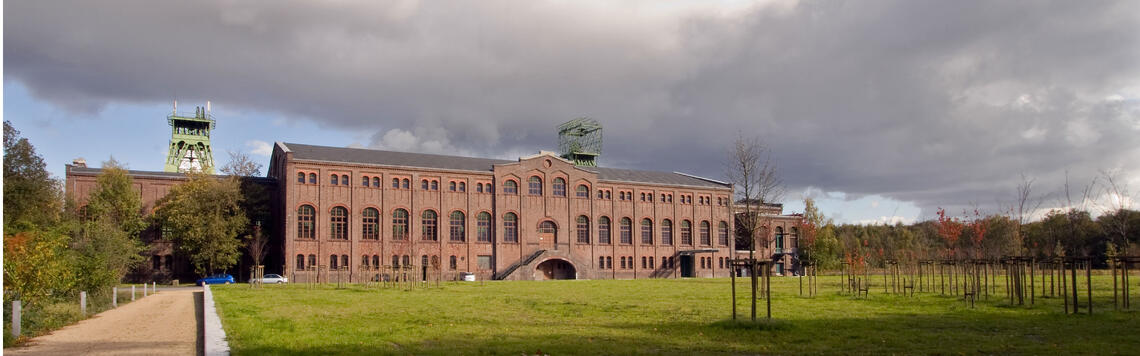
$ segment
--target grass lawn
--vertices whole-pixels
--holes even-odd
[[[1110,277],[1094,277],[1094,315],[1062,315],[1061,298],[1039,300],[1035,307],[1012,307],[994,295],[971,309],[957,298],[926,294],[915,297],[889,296],[872,287],[870,299],[856,299],[838,294],[840,277],[820,277],[820,297],[799,298],[797,278],[773,278],[773,323],[732,323],[729,279],[550,281],[516,281],[452,284],[409,291],[358,286],[337,290],[333,284],[310,289],[303,285],[268,286],[258,291],[243,285],[217,286],[214,294],[233,353],[240,355],[283,354],[532,354],[538,352],[554,354],[1069,354],[1135,354],[1140,352],[1140,312],[1113,312]],[[742,298],[738,304],[742,319],[748,318],[748,301]],[[747,280],[739,281],[738,290],[747,289]]]

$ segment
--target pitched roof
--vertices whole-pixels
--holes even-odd
[[[494,165],[514,163],[518,161],[456,156],[390,151],[368,149],[321,146],[291,143],[278,143],[294,155],[294,159],[336,162],[439,169],[460,170],[480,172],[491,172]],[[600,180],[716,188],[726,188],[729,184],[688,174],[598,167],[581,167],[579,168],[597,173]]]

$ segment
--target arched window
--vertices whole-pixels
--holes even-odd
[[[375,267],[381,267],[379,255],[372,255],[372,265]]]
[[[652,240],[653,224],[651,220],[645,217],[641,222],[641,244],[652,244],[653,242]]]
[[[372,186],[378,188],[380,187],[380,178],[378,177],[372,177]]]
[[[559,177],[554,179],[552,188],[554,196],[559,196],[566,197],[566,181],[562,178]]]
[[[546,234],[556,234],[557,229],[555,224],[551,221],[543,221],[539,226],[539,233]]]
[[[693,245],[692,233],[692,229],[691,224],[689,220],[683,220],[681,223],[681,245]]]
[[[309,173],[309,183],[312,184],[316,184],[317,182],[317,175],[314,173]]]
[[[305,268],[305,256],[302,254],[297,254],[296,257],[295,266],[295,270],[304,270]]]
[[[392,255],[392,261],[391,263],[393,267],[399,267],[400,265],[400,260],[398,255]]]
[[[517,215],[509,212],[504,215],[504,235],[503,237],[505,242],[518,242],[518,220]]]
[[[367,255],[362,255],[361,261],[361,265],[365,267],[369,267],[369,256]]]
[[[512,180],[508,180],[504,183],[503,190],[504,194],[509,194],[514,195],[518,194],[518,185],[516,181]]]
[[[297,175],[297,183],[305,183],[305,174],[302,172],[298,172]]]
[[[457,182],[453,181],[449,182],[449,191],[455,192],[456,190],[457,192]]]
[[[665,245],[673,245],[673,226],[672,221],[668,219],[663,219],[661,225],[661,243]]]
[[[604,191],[600,189],[597,192],[597,199],[604,199]]]
[[[422,239],[425,240],[438,241],[438,216],[436,212],[431,210],[425,210],[422,214]]]
[[[576,197],[581,198],[589,198],[589,189],[586,185],[582,184],[576,187]]]
[[[399,179],[397,178],[393,178],[392,181],[392,188],[395,189],[399,189],[400,187]]]
[[[477,193],[482,193],[483,191],[483,184],[481,183],[477,183],[476,190]]]
[[[350,184],[350,181],[348,176],[346,175],[342,175],[341,178],[341,184],[346,186]],[[347,265],[346,266],[347,268]]]
[[[371,208],[365,208],[362,213],[362,239],[376,240],[379,239],[379,213],[377,209]]]
[[[308,239],[315,238],[315,209],[309,205],[303,205],[298,208],[297,216],[298,228],[297,238]]]
[[[410,179],[404,178],[401,183],[401,188],[404,189],[410,189]]]
[[[421,190],[429,190],[429,182],[427,179],[423,179],[422,181],[421,179]]]
[[[528,194],[533,195],[543,195],[542,179],[537,176],[531,176],[528,180]]]
[[[598,242],[602,244],[611,244],[611,220],[607,217],[603,216],[598,219],[598,233],[599,237]]]
[[[707,221],[701,221],[699,233],[700,233],[700,244],[706,246],[711,245],[710,228],[710,223]]]
[[[440,190],[439,189],[439,181],[435,180],[432,180],[431,183],[431,190],[436,191]]]
[[[450,240],[460,242],[465,241],[465,214],[460,211],[453,211],[450,215],[450,226],[449,230]]]
[[[329,269],[331,270],[335,270],[339,268],[338,261],[339,263],[339,256],[335,255],[330,255]]]
[[[720,221],[718,228],[718,244],[722,246],[727,246],[728,244],[729,237],[728,228],[728,224],[724,221]]]
[[[363,176],[363,177],[361,180],[362,186],[367,187],[369,186],[369,181],[370,183],[369,176]]]
[[[339,207],[333,207],[330,211],[330,216],[331,238],[334,239],[348,239],[347,227],[348,215],[346,208],[337,206]]]
[[[577,243],[589,243],[589,237],[590,231],[589,218],[584,215],[580,215],[576,220],[577,224],[576,228],[577,236]]]
[[[798,242],[799,232],[797,227],[792,227],[791,230],[790,239],[791,243],[790,244],[792,248],[798,249]]]
[[[402,264],[405,266],[411,266],[410,260],[410,256],[408,255],[403,255],[402,258]]]
[[[407,211],[403,209],[397,209],[393,211],[392,218],[393,233],[392,238],[394,240],[406,240],[409,232],[409,215]]]
[[[606,190],[605,193],[605,199],[610,200],[612,200],[612,195],[610,190]]]
[[[330,184],[333,185],[338,185],[339,183],[339,176],[335,174],[332,174],[330,177]]]
[[[453,255],[452,254],[449,258],[449,269],[452,270],[456,270],[457,268],[457,256]]]
[[[477,215],[477,242],[491,242],[491,215],[486,212],[482,212]]]
[[[777,226],[775,230],[775,248],[777,249],[776,253],[783,253],[781,251],[784,247],[784,240],[785,236],[783,227]]]
[[[318,267],[318,263],[316,255],[312,254],[308,255],[308,264],[307,268],[310,269],[314,269]]]
[[[466,183],[464,182],[459,182],[458,187],[459,192],[466,192]]]
[[[623,217],[620,221],[620,244],[632,244],[632,223],[631,219],[627,217]]]
[[[351,265],[349,263],[349,259],[348,255],[342,255],[341,258],[341,262],[340,266],[343,268],[347,268]]]

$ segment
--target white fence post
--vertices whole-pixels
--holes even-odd
[[[136,298],[136,286],[132,285],[131,288],[131,299],[133,302]]]
[[[113,308],[116,307],[117,307],[117,287],[113,287],[113,291],[112,304]]]
[[[144,283],[142,286],[143,292],[143,296],[146,297],[148,295],[147,288],[146,284]]]
[[[85,291],[81,291],[80,294],[81,314],[86,317],[86,305],[87,307],[86,298],[87,296]]]
[[[14,338],[20,336],[21,332],[21,310],[22,308],[20,300],[16,300],[12,302],[11,329],[11,334]]]
[[[152,282],[152,294],[156,294],[157,292],[156,286],[156,282]]]

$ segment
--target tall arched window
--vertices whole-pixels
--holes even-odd
[[[798,249],[798,242],[799,232],[797,227],[792,227],[791,229],[790,238],[790,242],[791,248]]]
[[[309,205],[303,205],[298,208],[297,216],[298,228],[297,238],[308,239],[315,238],[315,209]]]
[[[503,238],[505,242],[518,242],[518,220],[517,215],[509,212],[504,215],[504,234]]]
[[[632,223],[631,219],[627,217],[623,217],[620,221],[619,231],[621,244],[632,244]]]
[[[379,255],[372,255],[372,265],[375,267],[381,267]]]
[[[653,242],[652,240],[653,224],[651,220],[645,217],[641,222],[641,244],[652,244]]]
[[[339,183],[339,176],[335,174],[332,174],[330,177],[330,184],[333,185],[338,185]]]
[[[692,229],[691,224],[689,220],[683,220],[681,223],[681,245],[693,245],[692,233]]]
[[[452,254],[449,258],[449,269],[452,270],[456,270],[457,268],[457,256],[453,255]]]
[[[422,181],[421,179],[421,190],[429,190],[429,182],[427,179],[423,179]]]
[[[589,198],[589,189],[587,185],[582,184],[577,186],[576,191],[576,197],[581,198]]]
[[[483,184],[481,183],[477,183],[476,188],[476,192],[478,193],[482,193],[483,191]]]
[[[700,244],[706,246],[711,245],[710,228],[710,223],[707,221],[701,221],[700,226]]]
[[[533,195],[543,195],[542,179],[537,176],[531,176],[528,180],[528,194]]]
[[[395,189],[399,189],[400,187],[399,179],[397,178],[393,178],[392,181],[392,188]]]
[[[516,181],[512,180],[508,180],[504,183],[503,190],[504,194],[509,194],[514,195],[518,194],[518,185]]]
[[[339,260],[339,256],[334,254],[330,255],[329,264],[329,269],[331,270],[335,270],[339,268],[339,263],[338,265]]]
[[[349,259],[348,255],[342,255],[341,258],[341,262],[340,266],[343,268],[347,268],[351,265],[349,263]]]
[[[318,263],[317,258],[315,254],[309,254],[308,257],[308,263],[307,268],[310,269],[315,269],[318,265]]]
[[[729,238],[728,237],[729,233],[728,232],[728,224],[724,221],[720,221],[718,228],[718,244],[722,246],[727,246]]]
[[[348,176],[346,175],[342,175],[341,178],[341,184],[346,186],[350,184],[350,181]]]
[[[407,211],[403,209],[397,209],[393,211],[392,218],[392,225],[393,229],[392,240],[407,240],[409,229],[409,215]]]
[[[461,192],[466,192],[466,183],[464,182],[459,182],[458,187],[458,191]]]
[[[449,230],[450,240],[460,242],[465,241],[465,216],[463,212],[459,211],[453,211],[450,215],[450,223]]]
[[[392,255],[391,263],[393,267],[399,267],[400,265],[400,259],[398,255]]]
[[[775,243],[776,253],[782,253],[782,249],[784,248],[784,240],[785,236],[783,227],[777,226],[775,229]]]
[[[403,189],[410,189],[410,179],[404,178],[403,180],[402,178],[401,187]]]
[[[305,174],[302,172],[298,172],[297,175],[297,182],[300,183],[305,183]]]
[[[559,177],[554,179],[552,188],[554,196],[558,196],[565,197],[566,195],[566,182],[563,178]]]
[[[665,245],[673,245],[673,225],[671,219],[664,219],[661,224],[661,243]]]
[[[380,178],[378,177],[372,177],[372,186],[378,188],[380,187]]]
[[[295,266],[295,270],[304,270],[305,268],[305,256],[302,254],[297,254],[296,257]]]
[[[455,192],[456,190],[457,192],[457,182],[453,181],[449,182],[449,191]]]
[[[482,212],[477,215],[477,242],[491,242],[491,215],[486,212]]]
[[[431,210],[425,210],[422,214],[422,239],[425,240],[438,241],[438,216],[436,212]]]
[[[370,181],[368,176],[363,176],[362,180],[361,178],[362,186],[367,187],[369,186],[369,183]]]
[[[339,207],[333,207],[330,211],[330,216],[331,238],[334,239],[348,239],[347,225],[348,221],[348,213],[346,208],[337,206]]]
[[[436,180],[432,180],[431,183],[431,190],[436,191],[440,190],[439,189],[439,182]]]
[[[586,215],[580,215],[576,220],[577,224],[576,228],[577,236],[577,243],[589,243],[589,236],[590,232],[589,219]]]
[[[365,208],[362,213],[362,239],[376,240],[379,239],[379,213],[377,209],[371,208]]]
[[[611,220],[607,217],[603,216],[598,219],[598,233],[599,237],[598,242],[602,244],[611,244]]]
[[[314,173],[309,173],[309,183],[312,184],[316,184],[317,182],[317,175]]]
[[[361,265],[365,267],[369,267],[370,264],[368,263],[370,262],[369,257],[368,255],[362,255],[361,261]]]

